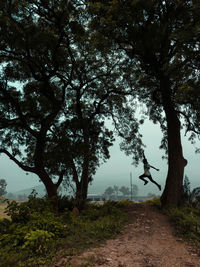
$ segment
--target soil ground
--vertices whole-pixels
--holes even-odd
[[[55,267],[65,266],[76,267],[83,267],[87,266],[91,267],[95,267],[99,266],[104,267],[196,267],[200,266],[200,256],[198,250],[185,242],[181,239],[174,236],[172,227],[170,224],[168,217],[160,213],[156,208],[146,204],[135,204],[129,208],[128,212],[130,216],[130,220],[123,232],[114,239],[110,240],[96,248],[93,248],[85,252],[78,256],[69,258],[62,258],[57,264],[51,265]]]

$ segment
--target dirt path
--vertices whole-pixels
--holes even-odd
[[[95,267],[99,266],[104,267],[181,267],[196,267],[200,266],[200,258],[194,250],[183,241],[173,236],[172,231],[172,227],[170,226],[168,218],[162,214],[155,208],[145,204],[134,204],[128,211],[131,217],[130,223],[126,227],[122,234],[113,240],[109,240],[104,244],[97,248],[95,248],[85,252],[81,255],[70,260],[69,259],[70,265],[66,265],[71,267],[82,266],[80,267],[87,266]],[[61,262],[54,266],[62,266]]]

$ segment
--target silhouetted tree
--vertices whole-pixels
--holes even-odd
[[[130,189],[128,187],[122,186],[119,190],[123,195],[124,196],[130,195]]]
[[[7,184],[5,179],[0,179],[0,196],[2,196],[6,194],[7,192],[6,193],[6,188]]]
[[[132,184],[132,194],[133,196],[137,196],[138,194],[138,186],[134,184]]]
[[[115,194],[116,199],[118,199],[119,187],[115,185],[113,187]]]
[[[108,189],[107,187],[104,193],[105,196],[109,198],[114,194],[114,189],[112,187],[108,187]]]
[[[187,177],[189,176],[185,175],[183,184],[182,193],[182,204],[188,204],[194,206],[196,206],[200,204],[200,187],[197,187],[195,188],[191,191],[189,178]]]
[[[192,131],[191,139],[200,134],[200,129],[199,118],[200,114],[199,103],[200,99],[199,84],[199,60],[200,56],[199,33],[200,18],[198,14],[200,10],[199,2],[194,0],[180,1],[135,1],[129,0],[103,1],[96,1],[92,0],[87,2],[89,12],[94,16],[90,25],[98,39],[99,45],[104,43],[106,47],[111,47],[112,50],[118,51],[124,51],[130,59],[130,71],[128,74],[134,94],[137,90],[138,100],[146,105],[146,112],[151,120],[155,123],[159,122],[163,133],[163,139],[161,144],[161,148],[165,148],[168,155],[168,171],[165,188],[161,198],[162,205],[179,205],[181,201],[184,168],[187,163],[183,156],[180,131],[182,126],[186,126],[186,132]],[[130,137],[129,142],[123,143],[123,148],[130,154],[133,147]]]
[[[87,197],[88,184],[91,180],[98,166],[109,158],[109,147],[113,141],[113,133],[104,126],[105,117],[109,116],[126,101],[126,93],[127,83],[119,67],[123,63],[123,59],[114,53],[102,54],[92,44],[84,6],[76,1],[53,0],[43,1],[36,0],[26,1],[0,1],[1,16],[0,21],[1,32],[0,43],[1,69],[0,74],[0,131],[1,135],[0,152],[5,154],[21,168],[25,171],[35,173],[44,184],[49,198],[57,199],[57,190],[64,178],[69,179],[76,184],[76,197],[78,206],[83,207]]]

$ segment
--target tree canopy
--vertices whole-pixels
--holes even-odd
[[[191,131],[191,139],[200,134],[199,113],[199,101],[200,97],[199,84],[199,59],[199,40],[199,17],[198,13],[200,9],[199,1],[135,1],[131,0],[125,1],[121,0],[111,1],[88,1],[88,9],[93,18],[90,25],[94,32],[98,36],[103,36],[112,49],[124,51],[130,59],[132,65],[130,78],[137,95],[139,101],[146,105],[146,112],[151,120],[156,123],[159,122],[163,133],[163,139],[161,144],[161,148],[165,148],[168,156],[168,173],[165,188],[161,199],[163,205],[178,205],[181,201],[181,194],[184,168],[187,163],[183,156],[182,149],[180,131],[184,125],[186,132]],[[130,148],[130,144],[128,144],[126,150]]]
[[[105,119],[112,118],[117,134],[123,138],[121,147],[128,155],[132,154],[135,163],[142,155],[142,143],[139,131],[139,122],[135,117],[136,104],[138,101],[146,106],[145,112],[153,122],[159,123],[163,133],[161,147],[166,150],[168,157],[168,173],[162,200],[163,205],[179,205],[181,198],[184,168],[187,163],[183,156],[180,131],[182,127],[191,134],[190,139],[194,141],[195,136],[199,136],[200,127],[199,50],[200,24],[199,14],[200,8],[199,1],[194,0],[176,1],[133,0],[97,1],[34,0],[28,1],[21,0],[9,1],[0,1],[0,26],[1,30],[0,43],[0,131],[1,137],[0,152],[5,154],[25,171],[37,174],[45,186],[49,197],[56,197],[58,189],[64,178],[75,183],[77,204],[81,207],[87,198],[87,188],[100,164],[109,158],[109,149],[114,139],[113,133],[105,124]]]
[[[1,135],[0,152],[5,154],[25,171],[37,174],[46,187],[49,197],[56,197],[57,189],[62,182],[64,177],[74,182],[76,186],[76,198],[81,201],[86,200],[88,184],[92,179],[98,166],[110,157],[108,149],[114,140],[112,132],[105,125],[105,119],[111,117],[126,104],[126,96],[130,90],[126,75],[122,74],[121,68],[125,68],[127,58],[113,52],[106,53],[97,49],[94,44],[87,22],[87,14],[83,5],[76,1],[40,1],[36,0],[28,1],[0,1],[0,25],[2,33],[0,40],[0,57],[1,61],[0,80],[0,127]],[[137,124],[135,119],[133,123]]]

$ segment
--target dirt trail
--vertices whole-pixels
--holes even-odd
[[[155,208],[146,204],[134,204],[128,211],[131,217],[130,223],[126,227],[122,234],[113,240],[109,240],[104,244],[97,248],[90,249],[89,251],[85,251],[82,255],[74,257],[69,261],[72,267],[81,266],[90,266],[95,267],[99,266],[104,267],[196,267],[200,266],[200,258],[192,247],[189,246],[184,242],[171,234],[173,230],[170,224],[168,218],[162,214]],[[62,266],[61,262],[54,266]]]

